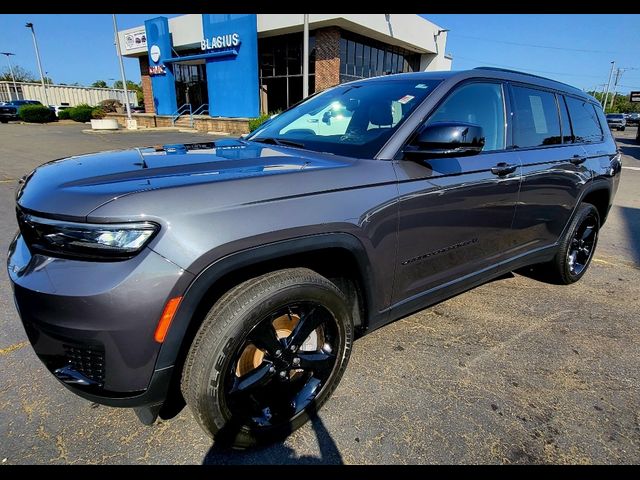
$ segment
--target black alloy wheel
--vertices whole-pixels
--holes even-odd
[[[347,365],[353,339],[353,319],[347,299],[338,287],[326,278],[307,268],[292,268],[273,272],[245,281],[222,295],[209,311],[192,342],[182,373],[181,390],[198,423],[221,445],[243,448],[282,439],[313,417],[336,388]]]
[[[573,275],[580,276],[589,263],[594,253],[598,232],[598,218],[592,211],[582,222],[576,231],[570,243],[570,246],[567,252],[567,261],[569,272]]]
[[[578,206],[574,216],[560,240],[554,258],[549,262],[536,266],[531,270],[535,278],[557,284],[567,285],[578,281],[586,272],[590,264],[597,246],[598,234],[600,227],[600,217],[598,209],[590,203],[583,203]]]
[[[327,381],[336,364],[336,350],[338,346],[338,326],[332,314],[322,305],[312,302],[296,302],[281,307],[264,318],[250,331],[242,345],[236,351],[224,378],[227,406],[234,416],[254,428],[278,426],[289,422],[291,418],[303,411],[311,404]]]

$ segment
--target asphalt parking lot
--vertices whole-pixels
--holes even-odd
[[[379,330],[357,341],[343,381],[316,421],[303,427],[281,444],[244,452],[230,452],[215,448],[186,408],[174,419],[147,427],[140,424],[132,411],[94,405],[71,394],[47,372],[29,346],[14,306],[4,265],[0,280],[0,464],[243,463],[361,464],[470,463],[640,463],[640,146],[634,143],[635,127],[616,133],[624,155],[622,179],[612,212],[601,234],[594,262],[582,281],[570,286],[551,286],[518,274],[496,280]],[[172,132],[83,134],[79,125],[45,126],[10,124],[0,126],[0,250],[4,256],[16,228],[13,201],[16,179],[40,163],[67,155],[139,145],[212,140],[215,136]]]

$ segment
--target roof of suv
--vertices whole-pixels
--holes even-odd
[[[470,70],[450,71],[440,71],[418,72],[402,73],[382,76],[359,80],[350,83],[357,83],[365,81],[382,81],[386,79],[404,79],[445,80],[458,78],[461,80],[468,78],[490,78],[523,82],[561,91],[597,102],[597,100],[576,87],[554,80],[536,75],[518,71],[491,67],[478,67]]]

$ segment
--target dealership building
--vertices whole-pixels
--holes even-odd
[[[159,17],[146,20],[143,25],[118,32],[122,55],[139,59],[146,113],[176,118],[177,112],[187,112],[191,115],[233,119],[249,118],[284,109],[303,98],[303,14],[190,14],[171,18]],[[414,14],[309,14],[309,93],[317,92],[338,84],[366,77],[413,71],[450,70],[452,59],[445,52],[447,31],[424,18]]]

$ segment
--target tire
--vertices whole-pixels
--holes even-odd
[[[294,268],[273,272],[248,280],[225,293],[208,312],[191,345],[182,374],[181,387],[185,400],[201,427],[219,444],[236,448],[245,448],[282,439],[313,417],[337,386],[348,363],[353,340],[353,322],[346,298],[333,283],[310,269]],[[274,331],[281,347],[263,348],[272,336]],[[303,338],[309,325],[317,325],[310,335]],[[281,327],[282,322],[295,322],[295,326]],[[249,351],[249,368],[245,359]],[[288,313],[278,317],[284,308]],[[296,352],[294,344],[302,344]],[[249,370],[240,374],[241,367]],[[312,358],[322,363],[311,363]]]
[[[8,120],[0,120],[0,124],[1,123],[5,124],[8,123]]]
[[[623,127],[619,130],[624,131],[625,131],[626,127]]]
[[[556,254],[553,260],[545,265],[545,272],[547,279],[554,283],[566,285],[571,284],[579,280],[586,272],[592,260],[597,244],[598,235],[600,226],[600,218],[597,208],[591,204],[583,202],[580,206],[559,246]],[[575,242],[579,242],[578,238],[582,239],[583,236],[587,234],[586,227],[592,227],[592,245],[590,246],[588,255],[582,250],[578,253],[580,260],[578,261],[574,256],[574,263],[571,262],[572,253],[580,249]]]

